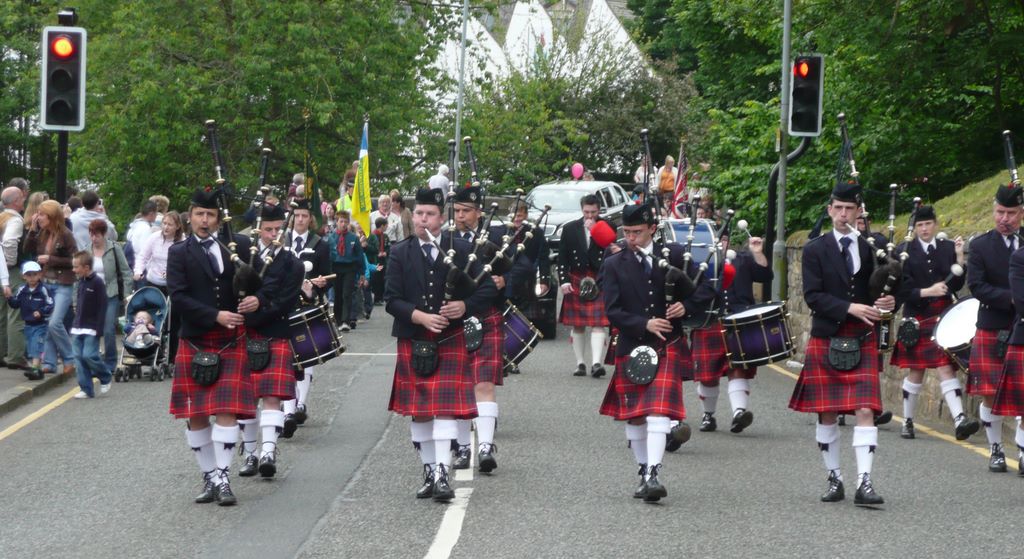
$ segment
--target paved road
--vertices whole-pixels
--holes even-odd
[[[311,421],[282,446],[282,469],[275,480],[237,479],[233,485],[241,503],[233,509],[191,504],[200,479],[180,425],[166,413],[169,383],[118,383],[108,397],[90,401],[67,400],[0,440],[0,496],[0,557],[425,557],[431,549],[446,557],[445,538],[458,538],[450,557],[635,557],[642,556],[773,557],[850,557],[873,553],[880,557],[1019,556],[1020,509],[1024,500],[1024,478],[987,473],[984,455],[930,435],[903,442],[895,425],[882,429],[875,473],[876,487],[889,503],[881,510],[859,510],[851,502],[819,504],[825,476],[813,438],[813,418],[785,410],[793,379],[764,367],[754,385],[755,425],[742,435],[699,433],[677,453],[667,457],[663,475],[670,497],[654,506],[630,498],[637,476],[621,425],[596,414],[607,382],[571,376],[572,359],[566,338],[543,343],[499,393],[498,470],[492,475],[456,483],[464,508],[413,499],[421,470],[408,438],[408,421],[385,412],[394,360],[389,320],[381,314],[346,337],[351,351],[317,374],[311,399]],[[849,480],[855,476],[850,427],[843,430],[843,466]],[[0,433],[33,412],[33,408],[0,418]],[[695,391],[687,384],[687,404],[693,422],[697,419]],[[40,399],[44,405],[67,392],[63,389]]]

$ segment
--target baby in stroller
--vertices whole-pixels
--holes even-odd
[[[129,297],[122,325],[123,336],[121,346],[121,355],[119,365],[114,373],[114,380],[119,382],[128,380],[134,377],[141,378],[144,367],[149,367],[149,380],[160,380],[171,376],[170,357],[168,353],[170,304],[159,289],[149,286],[139,289]]]
[[[132,328],[126,339],[126,343],[130,344],[134,347],[139,348],[144,347],[154,342],[154,336],[158,333],[152,315],[145,310],[141,310],[136,313],[132,322]]]

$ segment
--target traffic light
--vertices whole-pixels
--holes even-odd
[[[824,57],[820,55],[797,56],[793,63],[793,73],[791,81],[790,100],[790,108],[788,132],[790,136],[820,136],[822,127],[822,107],[824,67]]]
[[[44,130],[57,131],[82,131],[85,123],[86,53],[87,36],[86,29],[79,27],[49,26],[44,28],[42,37],[41,106],[40,128]]]

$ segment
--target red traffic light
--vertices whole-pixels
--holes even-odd
[[[807,78],[810,72],[810,66],[807,61],[803,60],[798,60],[794,67],[794,75],[801,78]]]
[[[68,36],[60,35],[51,42],[50,47],[52,53],[59,58],[67,58],[75,54],[75,47],[73,42]]]

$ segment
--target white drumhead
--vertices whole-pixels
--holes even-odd
[[[961,301],[948,309],[935,328],[934,337],[936,344],[944,348],[951,348],[970,343],[976,335],[976,324],[980,307],[980,301],[975,298],[968,298]]]
[[[776,310],[782,307],[782,303],[768,303],[749,308],[743,311],[731,314],[724,318],[728,320],[735,320],[759,316],[771,311]]]

